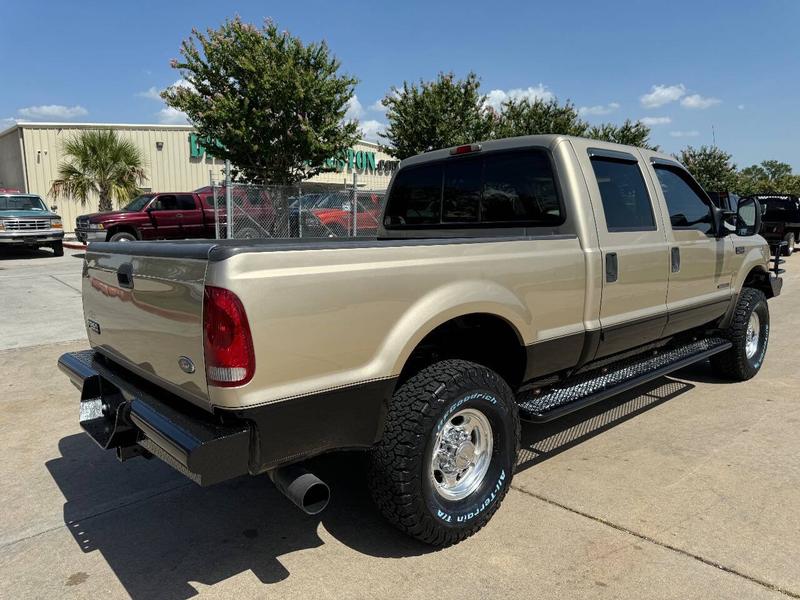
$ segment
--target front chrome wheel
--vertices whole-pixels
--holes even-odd
[[[491,425],[487,417],[477,409],[469,408],[460,411],[451,416],[438,432],[434,442],[431,460],[430,476],[435,490],[442,498],[451,501],[456,501],[466,498],[480,486],[489,468],[493,446],[493,437]]]
[[[760,334],[760,319],[757,313],[753,312],[750,316],[746,331],[745,344],[745,354],[748,359],[752,359],[755,355],[759,348]]]

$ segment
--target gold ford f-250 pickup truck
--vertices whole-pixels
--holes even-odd
[[[760,213],[753,200],[740,202],[736,215],[714,207],[705,192],[673,157],[637,148],[578,138],[549,135],[499,140],[431,152],[403,160],[391,184],[377,239],[91,243],[83,266],[83,303],[91,350],[61,356],[60,366],[81,391],[80,422],[88,434],[123,460],[140,455],[159,457],[204,486],[243,474],[268,473],[287,496],[307,512],[319,512],[327,502],[328,487],[297,463],[336,448],[371,451],[370,486],[379,509],[400,529],[428,543],[448,546],[478,531],[499,507],[513,476],[522,420],[542,423],[707,357],[716,374],[739,382],[755,376],[764,361],[769,333],[768,299],[780,292],[781,278],[770,270],[768,245],[758,236]]]

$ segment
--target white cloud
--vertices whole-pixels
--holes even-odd
[[[511,100],[518,100],[527,99],[532,102],[536,100],[548,101],[554,99],[554,94],[541,83],[536,86],[530,86],[527,88],[516,88],[505,91],[498,89],[492,90],[487,94],[486,105],[496,110],[500,110],[504,102]]]
[[[682,83],[675,85],[653,85],[650,93],[645,94],[640,97],[640,101],[643,106],[647,108],[655,108],[678,100],[686,94],[686,88]]]
[[[580,107],[578,110],[579,114],[584,115],[606,115],[611,113],[615,111],[620,108],[620,104],[616,102],[612,102],[606,105],[597,105],[586,107]]]
[[[160,95],[160,91],[157,87],[153,86],[147,90],[143,92],[139,92],[135,95],[145,98],[152,100],[161,101]]]
[[[347,109],[344,118],[345,121],[359,120],[364,114],[364,110],[362,105],[358,99],[357,95],[354,94],[347,102]]]
[[[645,125],[649,126],[653,126],[671,123],[671,118],[667,116],[662,117],[644,117],[638,120]]]
[[[383,98],[379,98],[373,103],[368,107],[368,110],[381,113],[385,113],[387,108],[383,106],[382,102]]]
[[[40,105],[36,106],[25,107],[18,110],[18,112],[21,116],[32,119],[70,119],[81,116],[87,115],[88,111],[83,107],[79,105],[72,106],[58,105]]]
[[[163,124],[187,124],[188,120],[187,115],[183,112],[173,107],[165,106],[157,113],[158,121]]]
[[[669,134],[670,136],[678,138],[687,137],[694,137],[699,136],[699,132],[696,130],[692,130],[688,131],[670,131]]]
[[[722,103],[720,99],[709,97],[704,97],[699,94],[693,94],[684,97],[680,102],[683,107],[693,109],[706,109],[717,104]]]
[[[146,98],[152,100],[161,101],[160,93],[165,90],[157,88],[156,86],[151,86],[147,91],[139,92],[135,96]],[[175,87],[183,87],[191,90],[195,89],[193,85],[186,80],[182,78],[177,80],[165,88],[163,89],[167,89]]]
[[[369,141],[377,141],[383,136],[379,136],[379,132],[385,129],[386,125],[385,123],[375,120],[366,120],[358,124],[363,138]]]

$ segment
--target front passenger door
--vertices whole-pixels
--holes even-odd
[[[670,335],[709,323],[726,312],[732,297],[732,265],[730,257],[733,251],[731,236],[717,237],[712,211],[712,202],[688,172],[678,164],[656,158],[651,162],[659,184],[658,191],[665,204],[669,217],[670,269],[667,299],[668,321],[664,335]]]

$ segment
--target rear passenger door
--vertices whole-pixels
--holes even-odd
[[[669,248],[651,182],[645,174],[647,165],[641,156],[595,146],[589,141],[575,140],[576,151],[588,185],[602,255],[603,273],[600,315],[602,333],[596,357],[602,357],[653,341],[661,337],[667,318],[666,298],[669,273]]]
[[[732,297],[732,266],[733,240],[731,236],[717,237],[712,212],[712,203],[709,197],[682,166],[674,162],[655,157],[651,161],[658,185],[658,194],[667,212],[668,228],[668,240],[670,244],[670,267],[667,306],[669,317],[665,335],[670,335],[708,323],[726,312]]]
[[[205,226],[203,212],[193,194],[178,194],[176,197],[176,203],[177,211],[175,216],[177,220],[179,237],[184,238],[201,238],[206,237]]]

